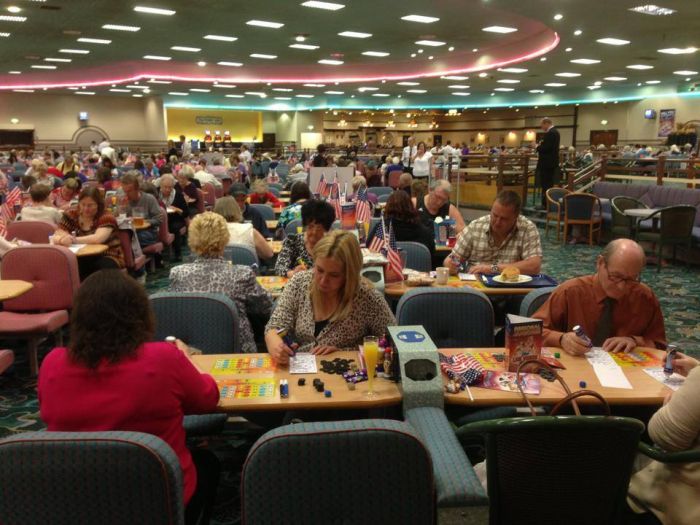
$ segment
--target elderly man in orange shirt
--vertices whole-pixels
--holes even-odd
[[[533,316],[543,320],[543,344],[547,346],[560,347],[572,355],[583,355],[589,350],[588,343],[572,330],[577,325],[581,326],[594,345],[613,352],[628,352],[639,346],[664,349],[666,345],[666,340],[663,317],[658,300],[650,288],[640,282],[641,272],[645,265],[645,255],[642,247],[630,239],[618,239],[609,243],[598,257],[596,274],[568,280],[558,287],[543,306]]]

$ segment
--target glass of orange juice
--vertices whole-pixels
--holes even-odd
[[[367,372],[367,376],[368,390],[366,394],[369,397],[374,397],[376,394],[373,388],[374,376],[377,366],[379,349],[378,342],[378,337],[374,336],[367,336],[364,338],[363,355],[365,361]]]

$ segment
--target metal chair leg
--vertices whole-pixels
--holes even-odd
[[[38,375],[38,350],[39,338],[29,338],[27,342],[27,355],[29,363],[30,369],[30,373],[33,377]]]

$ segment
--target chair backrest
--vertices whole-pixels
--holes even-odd
[[[521,303],[519,314],[525,317],[531,317],[548,299],[556,287],[546,287],[531,291],[524,297]]]
[[[485,436],[488,492],[490,503],[490,524],[509,524],[538,525],[544,523],[579,525],[598,523],[622,523],[622,513],[633,463],[644,424],[631,418],[593,416],[561,417],[544,417],[499,419],[465,425],[457,430],[458,438],[475,435]],[[556,496],[550,497],[554,489]]]
[[[422,325],[438,348],[479,347],[492,347],[494,343],[494,313],[492,304],[486,295],[479,291],[467,288],[456,289],[450,288],[427,288],[410,290],[400,298],[396,311],[397,325]]]
[[[172,240],[170,236],[167,214],[166,208],[161,207],[161,221],[159,226],[158,239],[165,246],[172,244]]]
[[[564,216],[570,220],[591,220],[596,209],[598,201],[598,198],[594,195],[582,193],[571,193],[564,196]]]
[[[376,195],[378,199],[382,196],[385,195],[389,195],[394,191],[392,187],[374,186],[376,187],[369,187],[366,192]]]
[[[131,230],[125,229],[119,229],[117,232],[120,242],[124,258],[125,266],[128,269],[133,269],[135,265],[134,255],[132,245],[132,234]]]
[[[235,264],[247,266],[251,266],[254,264],[259,265],[259,260],[255,251],[248,246],[241,244],[233,244],[225,247],[225,254]]]
[[[275,182],[271,182],[267,184],[269,185],[268,186],[271,191],[274,188],[278,190],[278,191],[282,191],[284,186],[282,183]]]
[[[183,483],[180,464],[174,451],[162,440],[156,436],[134,432],[26,432],[0,440],[0,462],[3,466],[3,475],[0,493],[0,523],[28,524],[33,523],[98,523],[102,525],[122,525],[128,523],[146,523],[154,525],[184,525]]]
[[[662,239],[666,240],[671,239],[688,239],[692,238],[692,232],[695,221],[697,210],[694,206],[686,205],[678,205],[665,208],[661,210],[660,215],[661,219],[659,227]]]
[[[390,196],[390,194],[382,194],[384,195],[379,195],[377,198],[378,203],[386,203],[388,200]]]
[[[280,189],[277,188],[270,185],[269,186],[269,192],[273,194],[275,196],[279,198],[280,196]]]
[[[205,208],[211,208],[215,205],[216,199],[216,189],[212,183],[205,183],[202,187]]]
[[[432,259],[429,249],[424,245],[420,243],[411,241],[403,241],[401,242],[397,242],[397,247],[406,254],[406,268],[422,272],[428,272],[432,270]]]
[[[274,209],[270,205],[264,204],[250,204],[249,206],[254,209],[260,212],[264,220],[275,220],[275,214]]]
[[[611,199],[612,221],[612,226],[622,226],[628,228],[634,225],[635,219],[634,217],[629,217],[624,214],[624,210],[631,209],[648,208],[648,206],[640,200],[633,197],[625,196],[616,196]]]
[[[197,193],[198,195],[196,204],[197,206],[197,212],[200,213],[204,213],[206,210],[203,190],[199,188],[197,188]]]
[[[55,233],[56,229],[55,225],[40,221],[15,221],[7,224],[7,233],[6,238],[11,240],[16,238],[27,242],[39,244],[47,244],[49,241],[49,237]]]
[[[279,522],[282,516],[284,522],[311,525],[363,522],[427,525],[435,523],[436,510],[433,471],[430,455],[418,436],[407,423],[382,419],[296,424],[279,427],[265,434],[252,446],[242,472],[242,522],[247,525],[254,525]],[[369,457],[382,459],[372,462]]]
[[[275,173],[279,176],[282,181],[286,182],[290,169],[290,167],[288,163],[284,161],[280,161],[275,169]]]
[[[206,354],[220,354],[241,353],[241,347],[239,329],[239,314],[235,303],[228,297],[222,294],[217,294],[190,292],[162,292],[150,296],[156,320],[155,340],[163,340],[169,336],[175,336]]]
[[[295,219],[291,221],[285,226],[285,232],[287,236],[292,235],[297,233],[297,229],[298,227],[302,227],[302,220],[300,219]]]
[[[563,209],[563,204],[562,200],[564,196],[572,192],[564,188],[552,187],[546,191],[546,195],[548,207],[548,212],[556,213],[558,210]]]
[[[33,283],[33,288],[24,294],[14,299],[10,299],[3,302],[3,310],[16,312],[49,311],[61,310],[73,308],[73,295],[80,283],[76,255],[64,247],[45,244],[20,247],[11,250],[6,253],[1,262],[1,274],[3,279],[27,281]]]

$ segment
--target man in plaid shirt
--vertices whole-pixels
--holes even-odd
[[[499,274],[507,266],[517,267],[521,274],[534,275],[540,272],[542,257],[542,251],[538,229],[532,221],[520,215],[521,205],[521,197],[515,192],[506,190],[499,193],[492,206],[490,214],[471,222],[461,233],[451,254],[445,259],[444,264],[454,274],[458,272],[457,260],[470,264],[469,272],[476,274]]]

